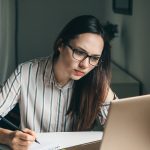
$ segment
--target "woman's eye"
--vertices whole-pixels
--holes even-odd
[[[91,57],[91,61],[99,61],[100,57]]]
[[[86,53],[80,50],[76,49],[74,49],[74,51],[76,55],[84,56],[88,55]]]

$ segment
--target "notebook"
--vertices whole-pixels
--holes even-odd
[[[142,95],[144,96],[139,96],[135,97],[127,98],[111,102],[110,107],[108,114],[108,116],[105,127],[100,148],[100,150],[150,150],[150,95]]]
[[[98,131],[86,131],[84,132],[57,132],[41,133],[37,133],[37,138],[40,143],[41,144],[38,144],[35,142],[31,145],[30,150],[56,150],[60,149],[71,150],[69,149],[82,150],[80,149],[86,146],[84,145],[90,145],[92,147],[91,145],[93,144],[95,147],[96,145],[95,143],[97,143],[97,149],[99,148],[99,143],[98,145],[97,141],[100,141],[102,137],[102,132]]]

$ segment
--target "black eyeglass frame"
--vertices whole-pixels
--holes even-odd
[[[100,64],[98,64],[100,60],[101,64],[103,61],[101,58],[100,56],[98,62],[96,65],[91,64],[90,61],[93,56],[88,55],[85,51],[84,53],[87,55],[82,59],[80,60],[75,58],[74,56],[74,52],[75,52],[77,48],[73,48],[70,44],[66,44],[66,46],[67,46],[73,51],[72,56],[75,60],[81,61],[84,60],[88,57],[89,59],[89,64],[93,66],[98,66]],[[81,51],[82,51],[82,50],[81,49]]]

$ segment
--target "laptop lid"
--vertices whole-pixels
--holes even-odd
[[[150,95],[144,95],[142,96],[132,97],[118,100],[116,101],[111,102],[107,120],[100,148],[100,150],[150,150]]]

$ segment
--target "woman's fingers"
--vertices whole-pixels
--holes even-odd
[[[20,138],[19,139],[27,141],[31,141],[31,142],[35,141],[35,136],[36,136],[34,132],[28,129],[24,129],[26,130],[23,130],[23,132],[19,131],[16,133],[19,135],[16,135]]]
[[[36,137],[36,133],[33,131],[27,128],[26,127],[23,131],[31,135]]]
[[[22,133],[22,131],[15,131],[11,132],[10,138],[10,142],[9,146],[14,150],[17,150],[21,148],[19,147],[23,147],[20,149],[25,150],[27,150],[29,147],[35,140],[36,135],[35,132],[34,132],[29,129],[24,129]]]

